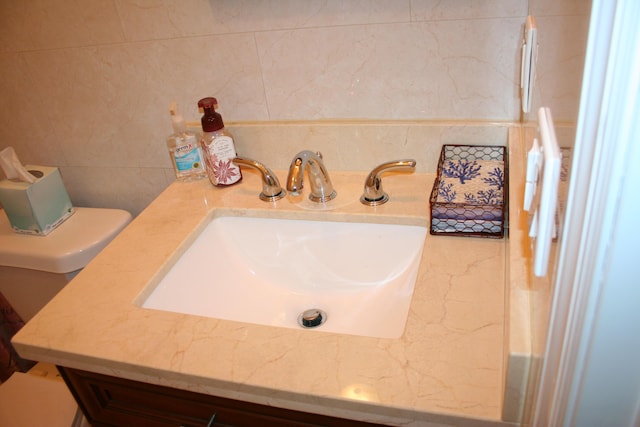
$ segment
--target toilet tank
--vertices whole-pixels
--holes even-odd
[[[13,231],[4,212],[0,208],[0,291],[24,321],[28,321],[43,307],[131,221],[132,217],[129,212],[118,209],[84,208],[75,208],[75,213],[56,229],[46,236],[17,234]]]

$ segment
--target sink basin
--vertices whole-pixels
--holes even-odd
[[[247,217],[225,216],[214,218],[140,305],[147,308],[271,326],[304,329],[299,320],[300,314],[313,308],[323,311],[323,323],[307,330],[386,338],[399,338],[403,333],[417,275],[427,227],[405,225],[296,220]]]

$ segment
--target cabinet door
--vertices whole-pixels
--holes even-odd
[[[229,426],[242,427],[270,426],[295,427],[324,426],[376,426],[372,424],[312,414],[234,400],[191,392],[67,368],[59,367],[61,373],[87,419],[93,427],[170,427],[186,426],[193,427],[204,427],[210,424],[211,417],[215,414],[214,426],[219,427]]]

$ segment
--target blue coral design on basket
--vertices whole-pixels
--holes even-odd
[[[482,181],[491,186],[497,187],[497,190],[502,190],[504,186],[504,173],[502,169],[496,166],[493,170],[488,173],[489,177],[482,178]]]
[[[497,161],[485,161],[460,159],[458,160],[447,160],[442,169],[442,179],[438,185],[438,199],[447,203],[461,203],[477,205],[501,205],[503,201],[503,191],[505,183],[503,164],[496,165]]]
[[[471,162],[463,159],[456,162],[452,161],[448,161],[447,165],[443,168],[443,172],[444,176],[451,178],[457,178],[460,180],[460,184],[465,184],[465,181],[470,180],[480,175],[481,165],[476,161]]]
[[[480,190],[475,194],[464,193],[464,197],[466,202],[471,204],[486,205],[494,205],[502,203],[502,192],[492,189],[486,190],[488,191]]]
[[[450,203],[454,201],[456,197],[457,193],[456,191],[452,191],[453,183],[445,184],[444,181],[440,181],[439,185],[439,189],[438,193],[445,201]]]

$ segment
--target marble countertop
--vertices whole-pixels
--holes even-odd
[[[358,203],[366,173],[336,172],[331,176],[339,197],[321,209],[301,195],[266,204],[257,197],[261,187],[258,175],[245,168],[243,182],[233,187],[213,188],[207,180],[172,184],[12,339],[22,357],[140,381],[285,408],[394,425],[417,426],[485,426],[508,425],[500,422],[504,384],[505,296],[506,240],[427,235],[418,278],[403,336],[398,339],[382,339],[257,325],[141,308],[136,302],[151,289],[214,215],[253,215],[286,218],[340,220],[429,225],[428,198],[435,174],[388,173],[384,178],[384,187],[391,197],[390,203],[373,208]],[[284,183],[285,172],[276,172]]]

